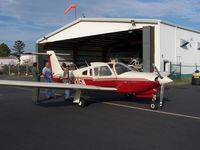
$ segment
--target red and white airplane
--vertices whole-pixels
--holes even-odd
[[[81,90],[96,90],[111,91],[119,93],[123,93],[129,96],[134,96],[137,98],[146,98],[151,100],[150,109],[157,109],[158,105],[156,101],[158,92],[160,95],[160,100],[159,104],[161,108],[163,105],[164,85],[173,81],[170,78],[161,76],[161,75],[155,66],[156,73],[152,73],[138,72],[134,71],[129,67],[123,63],[113,62],[108,63],[100,62],[94,62],[89,66],[71,71],[70,74],[70,78],[73,79],[74,84],[64,83],[50,83],[38,82],[24,81],[20,81],[0,80],[0,85],[14,86],[35,87],[44,88],[49,87],[47,88],[69,89],[73,89],[76,91],[74,97],[73,102],[78,104],[78,106],[85,106],[85,100],[81,96]],[[57,82],[61,82],[62,74],[63,76],[63,71],[58,60],[54,51],[47,51],[47,53],[43,53],[43,55],[48,55],[50,61],[52,72],[52,79]]]

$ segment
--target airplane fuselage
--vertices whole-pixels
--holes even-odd
[[[151,98],[153,93],[157,93],[158,92],[158,88],[160,85],[158,81],[156,82],[147,80],[139,79],[134,80],[134,79],[123,78],[111,79],[108,80],[104,79],[98,79],[94,80],[91,78],[76,78],[77,81],[78,79],[79,84],[83,83],[87,85],[101,86],[104,87],[112,87],[116,88],[118,93],[134,93],[136,97]]]
[[[91,66],[72,71],[73,77],[73,82],[76,84],[81,84],[97,86],[106,87],[112,87],[117,89],[116,92],[121,93],[129,93],[133,94],[137,97],[144,98],[152,98],[154,93],[155,95],[159,90],[160,82],[157,80],[155,80],[157,76],[156,74],[150,73],[137,72],[132,70],[123,64],[119,63],[109,63],[111,64],[103,63],[91,63]]]

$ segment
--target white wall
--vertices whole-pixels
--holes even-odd
[[[164,71],[164,60],[167,60],[171,62],[176,62],[176,28],[161,23],[160,26],[160,70],[163,71]]]
[[[182,63],[182,65],[196,65],[194,64],[200,65],[200,50],[198,50],[198,44],[196,43],[200,42],[200,33],[198,33],[184,29],[168,25],[164,24],[161,24],[160,27],[160,55],[161,61],[160,59],[161,66],[161,70],[163,70],[163,60],[168,60],[172,62],[173,63]],[[194,72],[194,68],[189,67],[186,67],[182,68],[182,73],[185,74],[190,74]],[[185,47],[181,47],[181,41],[184,40],[190,42]]]
[[[5,58],[0,58],[0,66],[9,65],[9,64],[11,65],[15,65],[19,62],[18,61],[16,58],[12,58],[6,57],[8,58],[3,57]]]
[[[197,49],[197,43],[200,42],[200,33],[191,32],[186,30],[180,29],[178,27],[177,32],[177,56],[181,56],[180,61],[185,64],[199,64],[200,66],[200,50]],[[180,47],[180,39],[183,39],[189,42],[189,44],[185,47]]]

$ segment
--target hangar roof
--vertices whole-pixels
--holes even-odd
[[[153,19],[143,19],[113,18],[80,18],[66,25],[51,33],[37,40],[38,45],[39,44],[53,42],[66,40],[75,39],[83,37],[87,37],[91,36],[104,34],[108,33],[112,33],[126,31],[133,29],[133,27],[136,23],[138,24],[142,24],[147,25],[152,24],[157,25],[155,24],[161,23],[175,27],[194,32],[199,33],[200,33],[200,31],[198,31],[183,27],[170,23],[161,20]]]

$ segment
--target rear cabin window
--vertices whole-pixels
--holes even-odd
[[[98,75],[103,76],[108,76],[112,75],[112,73],[110,69],[109,70],[108,66],[101,66],[100,69],[100,74]]]
[[[86,70],[82,72],[82,75],[87,75],[87,70]]]

